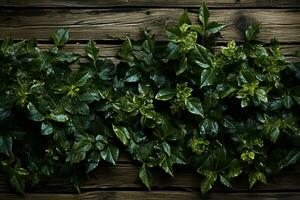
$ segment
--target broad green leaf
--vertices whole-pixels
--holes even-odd
[[[41,126],[41,134],[44,135],[51,135],[53,132],[54,131],[52,125],[48,122],[43,122]]]
[[[228,170],[228,172],[226,176],[226,177],[233,178],[238,177],[243,171],[242,167],[239,161],[240,160],[235,159],[230,162],[230,166]]]
[[[185,101],[185,105],[188,111],[193,114],[200,115],[202,117],[204,117],[204,113],[201,102],[199,99],[195,98],[191,98]]]
[[[150,172],[148,168],[145,163],[144,163],[140,169],[139,172],[139,177],[141,180],[146,186],[150,191],[151,189],[152,181],[152,177]]]
[[[173,43],[169,43],[167,47],[167,50],[168,54],[167,58],[171,59],[175,59],[179,57],[180,53],[180,45]]]
[[[70,153],[66,159],[66,162],[70,162],[72,164],[78,163],[84,160],[86,156],[86,151],[74,151]]]
[[[286,95],[283,100],[283,105],[288,109],[292,108],[293,104],[293,99],[290,97],[292,96]]]
[[[164,157],[160,160],[159,165],[164,171],[172,176],[174,176],[172,168],[173,163],[170,157],[164,156],[162,156]]]
[[[293,164],[295,164],[300,161],[300,150],[296,148],[295,148],[291,150],[290,150],[286,157],[283,158],[281,162],[280,160],[280,169],[282,169]]]
[[[12,147],[13,141],[11,137],[9,136],[4,136],[6,135],[1,136],[0,134],[0,153],[5,154],[8,156],[11,156],[12,154]]]
[[[266,94],[265,90],[261,89],[257,89],[255,92],[256,95],[259,100],[263,102],[268,102],[267,93]]]
[[[91,38],[85,47],[85,51],[88,57],[93,60],[95,66],[99,55],[99,49],[97,47],[96,42],[94,42]]]
[[[89,72],[85,74],[79,78],[79,81],[78,79],[74,85],[78,87],[81,87],[85,85],[86,83],[87,85],[88,80],[93,77],[92,73]]]
[[[156,94],[155,99],[163,101],[167,101],[170,100],[176,96],[176,89],[162,88],[164,89],[158,90],[160,91]]]
[[[1,121],[9,116],[10,116],[11,112],[10,111],[5,109],[6,108],[1,108],[0,106],[0,121]]]
[[[204,69],[201,74],[201,79],[200,86],[201,88],[206,86],[213,85],[215,81],[216,77],[216,71],[213,69]]]
[[[129,82],[138,82],[140,80],[141,76],[140,72],[135,68],[130,68],[126,73],[124,79],[124,81]]]
[[[171,147],[167,142],[163,142],[162,144],[164,152],[167,153],[167,154],[170,158],[171,154]]]
[[[81,97],[79,97],[81,101],[87,102],[90,103],[94,101],[99,101],[101,99],[100,92],[99,90],[93,90],[89,91],[81,95],[79,96]]]
[[[129,66],[133,66],[135,65],[134,60],[134,56],[133,58],[132,51],[133,49],[132,44],[129,38],[127,36],[126,39],[122,45],[123,46],[119,49],[118,53],[118,57],[119,56],[121,57],[123,62],[127,62]]]
[[[179,17],[179,26],[183,26],[181,25],[186,24],[191,25],[192,23],[190,19],[186,10],[185,10],[183,14]]]
[[[89,151],[92,147],[92,143],[91,140],[87,139],[83,139],[77,142],[75,142],[74,147],[74,148],[76,151],[85,152]]]
[[[232,186],[227,177],[223,176],[220,174],[219,173],[220,182],[227,187],[232,188]]]
[[[199,15],[198,16],[200,21],[204,27],[206,27],[208,22],[208,20],[210,16],[210,14],[205,2],[206,1],[202,1],[202,4],[199,11]]]
[[[277,140],[280,135],[280,130],[278,126],[271,124],[266,124],[263,129],[264,134],[269,138],[269,140],[273,142],[274,143],[276,143]]]
[[[252,25],[247,28],[245,32],[245,36],[247,41],[255,40],[257,36],[260,32],[260,25],[261,24],[257,23],[253,25]]]
[[[9,176],[9,180],[12,187],[18,192],[22,194],[24,194],[25,186],[25,180],[22,176],[17,174],[13,169]]]
[[[126,127],[120,127],[113,125],[112,124],[113,130],[116,135],[124,145],[127,145],[128,143],[129,138],[130,140],[130,134],[128,130],[127,131]]]
[[[205,177],[201,182],[201,190],[202,194],[206,194],[212,187],[217,179],[217,173],[212,171],[208,171],[205,175]]]
[[[25,168],[19,167],[21,168],[16,168],[15,171],[18,175],[25,176],[29,175],[30,174]]]
[[[183,57],[180,61],[179,69],[176,71],[176,76],[178,76],[186,71],[188,66],[187,63],[187,57]]]
[[[266,184],[266,178],[264,174],[260,172],[252,172],[248,175],[249,183],[249,188],[251,189],[257,181],[259,181],[265,184]]]
[[[103,159],[108,162],[112,163],[113,165],[117,165],[116,164],[119,154],[119,149],[115,146],[110,144],[108,145],[102,150],[100,154]]]
[[[208,118],[204,120],[199,124],[199,131],[201,135],[206,135],[204,136],[208,135],[215,136],[217,135],[219,131],[219,127],[217,122],[214,120]]]
[[[54,62],[64,62],[71,63],[77,60],[79,56],[76,54],[71,52],[67,52],[65,53],[61,53],[56,56]]]
[[[214,34],[215,34],[222,30],[226,25],[220,24],[216,22],[212,22],[208,24],[206,28],[209,33]]]
[[[56,114],[52,113],[47,117],[50,119],[54,121],[61,122],[65,122],[69,120],[69,117],[67,115],[63,114]]]
[[[41,171],[42,175],[49,176],[51,176],[52,175],[54,171],[52,167],[51,167],[46,164],[45,164],[41,167]]]
[[[69,39],[69,33],[67,29],[62,28],[60,29],[59,29],[53,33],[52,34],[51,36],[53,41],[54,41],[55,46],[59,47],[65,44]]]
[[[30,102],[27,106],[27,108],[29,111],[29,119],[31,119],[31,120],[39,122],[44,120],[45,118],[45,116],[40,113],[35,106],[31,103]]]
[[[86,164],[85,169],[86,167],[86,172],[88,173],[95,169],[98,166],[101,159],[100,155],[97,151],[93,151],[92,154],[91,152],[87,158],[88,163]]]

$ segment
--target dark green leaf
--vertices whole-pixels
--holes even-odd
[[[164,152],[167,153],[168,156],[171,156],[171,147],[167,142],[163,142],[162,144]]]
[[[212,22],[208,24],[206,28],[209,33],[214,34],[215,34],[222,30],[225,26],[225,25],[217,23],[218,22]]]
[[[170,157],[164,156],[163,157],[159,163],[159,165],[164,171],[172,176],[174,176],[173,173],[172,167],[173,163]]]
[[[292,96],[286,95],[283,100],[283,105],[288,109],[292,108],[293,104],[293,99],[290,97]]]
[[[140,168],[139,173],[139,177],[149,190],[151,190],[152,180],[151,174],[148,168],[145,163],[144,163],[142,167]]]
[[[212,187],[217,179],[217,173],[216,173],[212,171],[208,171],[205,173],[205,177],[201,182],[201,190],[202,194],[206,194]]]
[[[264,174],[260,172],[252,172],[248,175],[249,181],[249,188],[252,188],[257,181],[259,181],[265,184],[266,184],[266,178]]]
[[[52,125],[51,124],[47,122],[43,122],[41,126],[41,134],[44,135],[51,135],[53,132],[54,131]]]
[[[116,146],[112,145],[110,145],[110,144],[106,146],[101,152],[101,154],[100,154],[103,159],[113,164],[113,165],[117,165],[116,164],[119,154],[119,150]]]
[[[187,70],[187,58],[185,57],[181,59],[180,62],[179,68],[176,72],[176,76],[178,76],[183,73]]]
[[[181,25],[186,24],[191,25],[192,23],[190,19],[186,10],[185,10],[183,14],[179,17],[179,26],[183,26]]]
[[[202,1],[202,4],[199,11],[199,15],[198,16],[200,21],[204,27],[206,27],[208,22],[208,20],[210,16],[210,14],[205,2],[206,1]]]
[[[85,86],[83,85],[87,84],[88,80],[91,78],[92,78],[93,75],[89,72],[83,75],[83,76],[79,78],[80,79],[76,81],[75,86],[80,87]]]
[[[94,64],[95,65],[99,55],[99,49],[97,47],[95,42],[91,39],[90,39],[85,48],[85,51],[88,57],[93,60]]]
[[[39,122],[44,120],[45,118],[36,108],[32,103],[29,103],[27,106],[27,107],[29,111],[29,119],[34,120],[32,121],[37,121]]]
[[[211,69],[204,69],[201,74],[201,83],[200,83],[201,85],[200,86],[201,88],[207,86],[214,84],[214,82],[216,78],[216,74],[215,70]]]
[[[0,153],[5,154],[8,156],[12,155],[12,147],[13,141],[11,137],[9,136],[0,136]]]
[[[195,98],[191,98],[191,99],[185,101],[185,104],[188,111],[193,114],[199,115],[203,117],[204,117],[204,114],[201,102],[199,99]]]
[[[24,194],[25,186],[25,179],[20,175],[19,175],[14,171],[13,170],[10,174],[9,180],[12,187],[18,192],[22,194]]]
[[[59,47],[65,44],[69,39],[69,33],[67,29],[66,29],[60,28],[62,29],[59,29],[53,33],[51,37],[52,37],[52,39],[54,42],[55,46]]]
[[[155,99],[159,100],[166,101],[170,100],[176,96],[176,89],[172,89],[164,88],[162,89],[156,94]]]
[[[245,32],[245,36],[247,41],[255,40],[258,33],[259,35],[260,31],[260,25],[261,24],[257,23],[253,25],[248,27]]]
[[[220,174],[219,173],[220,182],[227,187],[232,188],[232,186],[228,179],[226,178],[228,177],[225,177]]]
[[[52,113],[47,117],[50,119],[54,121],[61,122],[65,122],[69,120],[69,117],[67,115],[63,114],[56,114]]]
[[[136,82],[140,80],[141,76],[141,75],[137,69],[133,68],[132,68],[128,70],[125,75],[124,80],[124,81],[129,82]]]
[[[116,135],[124,145],[127,145],[128,143],[129,138],[130,140],[130,134],[126,128],[124,127],[120,127],[113,125],[113,131],[114,131]]]

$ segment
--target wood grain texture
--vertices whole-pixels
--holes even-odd
[[[117,167],[102,163],[91,176],[89,180],[84,181],[81,185],[82,191],[105,190],[145,190],[145,188],[138,178],[139,167],[131,163],[125,164],[118,164]],[[201,178],[195,171],[187,167],[180,166],[174,168],[175,174],[173,178],[163,172],[161,169],[152,169],[153,190],[163,189],[166,190],[170,189],[175,190],[197,190],[198,192]],[[286,191],[300,191],[300,165],[287,169],[275,176],[269,179],[267,185],[258,183],[252,191],[261,192],[267,191],[271,192]],[[72,193],[76,192],[70,183],[61,178],[44,178],[41,183],[28,190],[28,192],[50,193],[54,191],[57,193]],[[216,185],[213,190],[215,192],[249,192],[248,185],[246,177],[242,177],[235,180],[233,184],[234,188],[230,189],[226,188],[220,184]],[[13,192],[8,185],[3,176],[0,176],[0,193],[4,193]]]
[[[90,38],[97,40],[108,40],[123,39],[127,35],[135,39],[140,39],[140,31],[144,28],[148,28],[154,32],[158,40],[166,40],[165,28],[177,23],[178,17],[183,11],[183,9],[127,9],[123,10],[107,9],[13,9],[0,9],[0,38],[10,35],[15,39],[30,38],[34,36],[41,40],[49,40],[49,35],[55,30],[60,27],[64,27],[69,28],[72,40],[86,40]],[[243,37],[241,32],[250,22],[259,21],[262,25],[262,30],[259,39],[264,41],[268,41],[274,37],[283,42],[300,42],[300,9],[282,9],[278,10],[258,9],[220,9],[211,11],[211,20],[226,24],[227,26],[222,32],[222,37],[218,41],[225,41],[232,40],[241,41]],[[190,16],[195,23],[197,20],[197,10],[191,10]]]
[[[201,199],[214,200],[251,200],[255,199],[262,200],[300,200],[300,192],[273,193],[213,193],[209,193],[205,198],[201,198],[200,192],[182,191],[124,191],[95,191],[93,192],[89,192],[77,195],[71,194],[28,194],[24,197],[19,196],[14,194],[0,194],[0,199],[7,200],[159,200],[157,199],[166,200],[197,200]]]
[[[157,0],[0,0],[0,6],[26,7],[189,7],[191,8],[200,6],[200,0],[163,0],[165,1]],[[253,7],[257,8],[262,7],[292,7],[290,8],[300,7],[300,3],[299,0],[239,0],[206,0],[208,7],[237,7],[235,8],[243,7]]]

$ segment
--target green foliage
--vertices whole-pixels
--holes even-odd
[[[80,192],[79,183],[103,161],[116,165],[120,146],[124,146],[134,159],[142,163],[138,176],[150,191],[152,178],[151,168],[156,167],[174,177],[173,166],[187,164],[201,174],[200,187],[203,194],[209,191],[217,181],[231,188],[233,179],[240,176],[248,176],[250,189],[258,181],[266,183],[267,177],[300,160],[299,106],[300,102],[299,65],[286,62],[280,50],[279,43],[274,39],[269,45],[256,40],[260,25],[250,26],[245,32],[245,42],[239,45],[232,41],[218,51],[213,50],[214,40],[225,26],[209,20],[209,12],[204,2],[199,11],[199,24],[193,24],[186,11],[180,16],[178,25],[167,28],[168,43],[157,43],[154,36],[148,31],[144,31],[144,40],[133,42],[127,37],[118,54],[121,61],[117,66],[109,59],[100,57],[97,44],[90,39],[85,48],[88,63],[81,63],[78,71],[72,71],[69,66],[78,60],[78,55],[60,50],[70,37],[66,29],[60,29],[52,34],[54,45],[45,51],[41,51],[34,40],[15,43],[9,38],[1,42],[0,51],[0,168],[17,192],[24,193],[25,188],[38,183],[42,176],[59,176],[68,178]]]

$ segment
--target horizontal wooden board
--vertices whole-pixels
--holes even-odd
[[[184,191],[126,191],[95,191],[93,192],[89,192],[78,195],[68,194],[28,194],[24,197],[19,196],[15,194],[0,194],[0,199],[7,200],[155,200],[159,199],[164,200],[197,200],[201,199],[214,200],[251,200],[255,199],[264,200],[300,200],[300,192],[271,193],[209,193],[205,198],[201,198],[200,192]]]
[[[138,7],[199,7],[201,0],[164,0],[165,1],[157,0],[24,0],[0,0],[0,6],[28,7]],[[255,0],[206,0],[208,6],[213,7],[276,7],[300,7],[300,4],[299,0],[263,0],[259,1]]]
[[[183,9],[128,9],[116,11],[115,9],[2,9],[0,11],[0,38],[10,35],[15,39],[30,38],[34,36],[41,40],[48,40],[51,33],[60,27],[64,27],[69,28],[72,40],[86,40],[90,38],[97,40],[108,40],[123,39],[127,35],[135,39],[139,39],[141,35],[140,33],[141,29],[146,28],[150,29],[155,33],[158,40],[166,40],[165,28],[177,23],[178,17],[183,11]],[[219,9],[211,11],[211,19],[228,25],[222,32],[222,37],[218,41],[226,41],[231,40],[242,41],[242,34],[240,30],[244,29],[250,22],[259,21],[262,25],[262,30],[259,39],[264,41],[268,41],[275,37],[282,42],[300,42],[300,9],[282,9],[278,10],[258,9]],[[191,18],[195,23],[197,20],[197,10],[191,10]]]
[[[145,188],[138,178],[139,167],[131,163],[123,164],[118,164],[117,166],[113,166],[103,163],[98,167],[89,180],[84,181],[81,186],[82,191],[103,190],[113,189],[114,190],[145,190]],[[176,176],[172,177],[166,174],[160,169],[152,169],[153,190],[169,189],[178,190],[199,190],[201,178],[195,171],[190,168],[182,166],[177,166],[174,170]],[[261,184],[257,184],[252,191],[260,192],[267,191],[300,191],[300,165],[285,170],[268,181],[268,185]],[[75,191],[70,184],[61,178],[54,178],[48,179],[42,179],[42,182],[28,191],[28,192],[49,193],[53,191],[60,193],[74,193]],[[241,177],[243,178],[236,179],[233,184],[235,188],[229,189],[219,184],[212,190],[215,192],[249,192],[248,188],[247,177]],[[8,185],[3,176],[0,176],[0,193],[9,192],[13,192]]]

